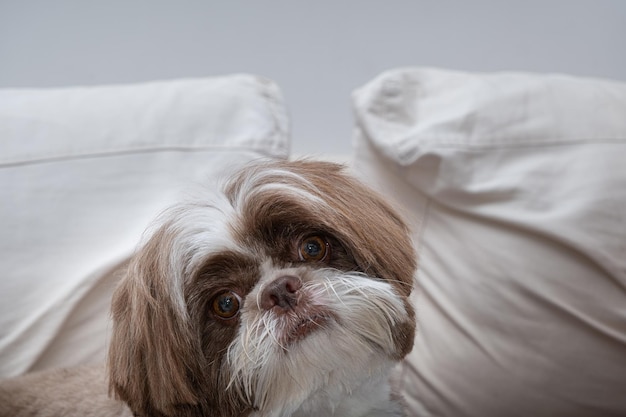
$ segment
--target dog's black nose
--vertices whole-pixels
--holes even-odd
[[[267,285],[261,294],[260,304],[261,308],[268,310],[277,307],[283,310],[289,310],[294,309],[298,302],[298,292],[302,285],[301,280],[295,276],[286,275],[278,278]]]

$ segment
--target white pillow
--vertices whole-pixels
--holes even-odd
[[[418,314],[418,332],[415,347],[401,368],[397,380],[414,416],[574,416],[626,415],[626,84],[558,75],[537,75],[518,73],[473,74],[424,68],[406,68],[385,72],[353,94],[357,122],[355,168],[366,179],[403,205],[413,223],[420,261],[413,298]]]
[[[249,75],[238,75],[216,78],[178,80],[134,85],[38,90],[0,90],[0,271],[0,376],[8,376],[54,366],[67,366],[104,360],[110,294],[116,279],[115,272],[131,254],[147,225],[165,207],[184,195],[186,188],[204,182],[237,165],[254,159],[270,157],[286,158],[289,146],[287,116],[281,93],[272,81]]]

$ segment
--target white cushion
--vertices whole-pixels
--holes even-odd
[[[420,261],[413,298],[418,314],[418,332],[415,347],[401,368],[398,381],[413,415],[442,416],[551,416],[626,415],[626,84],[566,76],[516,73],[475,74],[423,68],[403,68],[384,73],[353,94],[357,122],[355,168],[367,180],[401,204],[413,224]]]
[[[287,116],[280,91],[271,81],[248,75],[157,82],[133,85],[37,90],[0,90],[0,271],[0,377],[50,367],[102,361],[105,353],[110,292],[117,278],[114,273],[131,254],[147,225],[164,208],[185,194],[185,189],[204,182],[237,165],[258,158],[287,156],[289,145]]]

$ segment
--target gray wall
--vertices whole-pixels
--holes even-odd
[[[262,74],[277,81],[284,91],[293,121],[294,153],[350,153],[352,120],[350,92],[383,70],[398,66],[422,65],[479,71],[510,70],[553,72],[626,80],[626,2],[621,0],[429,1],[375,0],[346,0],[168,1],[110,0],[93,2],[76,0],[0,0],[0,87],[38,87],[117,83],[246,72]]]

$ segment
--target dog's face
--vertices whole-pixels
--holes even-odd
[[[416,265],[415,254],[403,221],[378,195],[342,173],[339,166],[327,163],[301,161],[257,164],[243,170],[225,186],[223,192],[203,201],[181,205],[167,212],[162,223],[136,255],[113,300],[114,329],[109,356],[110,388],[140,416],[181,415],[243,416],[253,413],[260,416],[287,415],[302,407],[316,408],[329,391],[347,392],[406,355],[412,348],[415,326],[414,313],[408,301]]]

